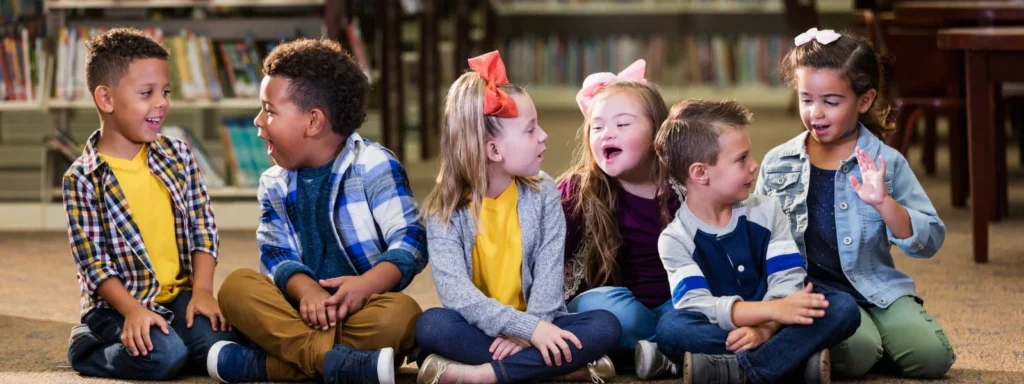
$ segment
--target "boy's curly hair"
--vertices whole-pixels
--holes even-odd
[[[263,63],[263,73],[267,76],[278,76],[288,78],[291,82],[290,87],[291,99],[302,111],[307,112],[315,108],[322,110],[335,133],[347,137],[365,121],[369,85],[366,77],[352,57],[344,51],[337,42],[322,38],[317,39],[303,38],[279,45],[270,52]]]
[[[97,87],[101,85],[114,86],[128,70],[131,63],[136,60],[154,58],[168,61],[168,51],[158,43],[138,29],[126,28],[114,28],[87,41],[86,72],[86,82],[90,92],[94,92]]]

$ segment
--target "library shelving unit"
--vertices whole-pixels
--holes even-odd
[[[490,0],[484,4],[486,16],[486,36],[481,39],[487,49],[502,49],[510,68],[510,80],[528,86],[528,90],[538,107],[575,108],[575,93],[587,74],[599,71],[617,72],[636,59],[643,58],[648,61],[648,78],[658,84],[666,101],[670,104],[684,98],[734,99],[750,107],[785,107],[793,98],[790,90],[782,85],[776,70],[779,60],[792,44],[792,13],[804,11],[795,7],[809,8],[824,27],[840,30],[848,27],[853,8],[853,0]]]

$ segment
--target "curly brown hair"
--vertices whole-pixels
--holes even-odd
[[[369,87],[368,80],[354,59],[335,41],[323,38],[302,38],[276,46],[263,61],[263,73],[267,76],[279,76],[290,80],[291,99],[301,111],[307,112],[315,108],[323,111],[334,132],[346,138],[365,121]]]
[[[154,58],[168,61],[168,51],[158,43],[138,29],[128,28],[114,28],[91,39],[86,44],[87,48],[86,63],[86,82],[90,92],[94,92],[97,87],[101,85],[114,86],[128,70],[131,63],[136,60]]]

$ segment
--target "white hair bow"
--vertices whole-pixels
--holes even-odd
[[[812,28],[794,38],[795,45],[799,46],[809,42],[812,40],[816,40],[823,45],[829,44],[839,39],[841,35],[830,29],[826,30],[819,30],[816,28]]]

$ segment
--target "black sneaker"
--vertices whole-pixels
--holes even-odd
[[[326,384],[345,383],[376,384],[395,384],[395,379],[394,353],[392,347],[374,351],[357,350],[339,343],[325,355],[323,377]]]
[[[219,341],[210,348],[207,357],[207,371],[211,377],[223,383],[260,382],[267,382],[266,363],[266,353],[257,347],[244,345],[229,341]]]
[[[741,384],[745,383],[745,376],[738,363],[736,356],[731,354],[719,355],[693,354],[686,352],[683,359],[683,384],[701,384],[705,383],[728,384]]]
[[[808,384],[830,384],[831,380],[830,353],[828,349],[824,349],[813,354],[807,359],[804,370],[804,382]]]

